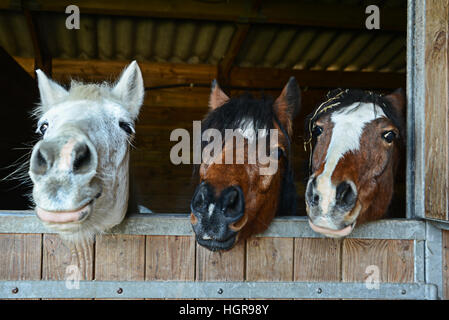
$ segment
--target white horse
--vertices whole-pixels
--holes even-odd
[[[91,239],[122,221],[127,211],[129,194],[129,161],[130,143],[135,133],[134,124],[144,99],[144,87],[142,73],[134,60],[123,72],[118,81],[112,85],[107,83],[97,84],[85,84],[72,81],[69,91],[51,80],[40,70],[36,70],[41,99],[41,103],[37,108],[36,112],[38,119],[37,131],[43,137],[34,147],[31,156],[29,174],[33,183],[33,199],[36,206],[36,213],[46,226],[60,234],[64,239],[75,242]]]

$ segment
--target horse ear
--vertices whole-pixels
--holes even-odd
[[[41,111],[44,112],[48,111],[53,105],[60,101],[68,95],[68,91],[61,86],[55,82],[49,79],[42,70],[38,69],[37,68],[36,72],[38,83],[38,87],[40,92],[41,104]]]
[[[290,77],[288,82],[283,89],[279,97],[275,100],[274,105],[274,109],[279,120],[287,129],[290,135],[292,131],[292,122],[295,117],[298,113],[300,109],[301,101],[301,92],[297,82],[294,77]]]
[[[226,103],[229,99],[229,98],[222,90],[219,86],[217,80],[214,79],[211,86],[211,92],[209,101],[209,105],[210,109],[214,110],[219,107]]]
[[[392,93],[388,95],[384,96],[392,105],[398,116],[402,117],[400,118],[405,118],[405,112],[406,98],[404,90],[401,88],[399,88]]]
[[[123,104],[127,108],[130,113],[132,118],[136,119],[139,113],[140,108],[143,103],[144,95],[145,90],[142,76],[141,71],[135,59],[122,73],[119,79],[114,86],[112,90],[112,94],[116,96]]]

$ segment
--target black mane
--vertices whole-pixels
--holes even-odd
[[[225,130],[229,129],[233,130],[242,128],[246,121],[252,121],[256,135],[259,129],[274,129],[273,121],[276,121],[287,139],[286,162],[285,170],[282,179],[282,184],[280,192],[281,197],[278,207],[276,215],[296,215],[297,200],[296,189],[294,182],[293,171],[291,167],[291,155],[290,138],[285,129],[279,121],[273,109],[274,100],[270,97],[263,96],[261,99],[256,99],[250,94],[244,94],[238,97],[234,97],[229,100],[223,105],[209,112],[203,120],[201,124],[201,136],[205,130],[212,128],[220,131],[223,138],[225,135]],[[193,171],[193,175],[197,177],[200,165],[194,165]],[[209,142],[201,142],[201,151]]]

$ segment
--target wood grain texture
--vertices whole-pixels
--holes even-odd
[[[442,252],[443,256],[443,268],[442,266],[443,272],[443,298],[447,300],[449,300],[449,231],[447,230],[443,230],[442,235],[443,238],[442,243],[443,248]]]
[[[186,236],[146,236],[146,267],[145,280],[168,280],[193,281],[195,276],[195,241],[194,237]]]
[[[145,236],[135,235],[103,235],[97,238],[95,249],[95,280],[126,281],[140,281],[145,279]]]
[[[42,234],[0,234],[0,280],[41,280],[42,244]]]
[[[298,238],[295,239],[294,266],[294,281],[326,281],[337,282],[341,281],[341,262],[342,254],[341,252],[342,240],[328,239]]]
[[[79,280],[93,280],[94,248],[93,242],[85,241],[79,244],[68,243],[63,241],[57,234],[43,234],[43,261],[42,280],[66,280],[68,276],[75,276],[75,271],[77,278],[79,275]]]
[[[449,123],[448,58],[449,0],[428,0],[426,4],[426,38],[425,61],[426,80],[425,114],[426,118],[425,139],[425,211],[426,217],[444,220],[448,220],[449,201]]]
[[[241,281],[245,280],[245,242],[240,242],[235,247],[228,251],[224,252],[213,252],[197,244],[196,257],[196,280],[201,281]]]
[[[252,237],[246,241],[246,281],[293,281],[293,253],[294,239],[290,238]]]
[[[378,268],[379,274],[379,282],[405,283],[414,281],[414,259],[413,240],[408,240],[348,239],[343,240],[342,259],[342,280],[345,282],[364,282],[371,275],[375,276],[367,267],[374,266]]]

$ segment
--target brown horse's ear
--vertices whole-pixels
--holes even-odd
[[[385,96],[385,97],[392,105],[397,115],[403,119],[405,118],[405,112],[406,98],[404,90],[400,88],[394,91],[394,92],[390,94]]]
[[[300,89],[296,80],[294,77],[290,77],[288,82],[283,89],[280,95],[276,100],[274,104],[274,107],[277,117],[282,124],[288,131],[290,135],[292,132],[292,122],[294,118],[298,113],[300,108],[301,102],[301,94]]]
[[[214,110],[219,107],[226,103],[229,99],[229,98],[222,90],[219,86],[217,80],[214,79],[211,86],[211,92],[209,102],[209,107],[213,110]]]

